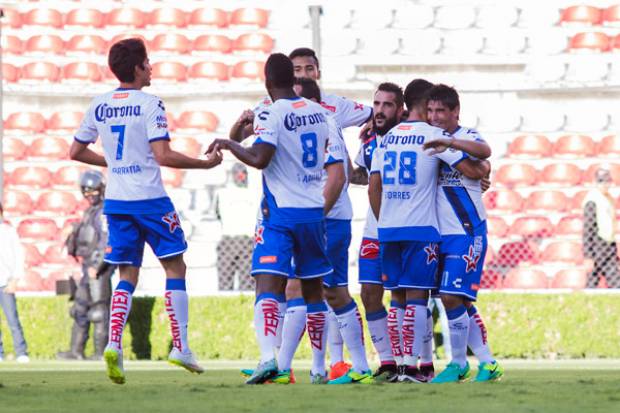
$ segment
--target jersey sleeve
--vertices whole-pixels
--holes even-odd
[[[439,159],[452,167],[454,167],[459,163],[468,157],[468,155],[461,151],[450,148],[445,151],[435,155]],[[447,132],[439,130],[435,135],[433,139],[446,138],[454,138]]]
[[[345,128],[353,126],[360,126],[367,122],[372,117],[372,108],[344,98],[340,98],[338,102],[337,112],[336,112],[339,117],[341,127]]]
[[[360,146],[359,150],[354,160],[354,163],[358,166],[363,168],[367,168],[366,167],[364,160],[364,145],[363,142]]]
[[[327,147],[325,164],[326,166],[335,163],[344,162],[347,157],[345,142],[340,129],[336,125],[334,120],[328,121],[329,129],[329,138]]]
[[[84,144],[88,144],[96,142],[98,136],[98,132],[94,121],[93,104],[91,105],[85,114],[78,130],[74,136],[74,139],[79,142]]]
[[[256,137],[254,145],[262,143],[269,144],[277,148],[278,140],[278,125],[279,127],[278,117],[276,113],[269,109],[265,109],[257,114],[254,119],[254,133]]]
[[[382,167],[383,152],[378,146],[374,151],[372,155],[371,167],[370,174],[381,173]]]
[[[160,140],[170,140],[170,135],[169,137],[167,119],[163,102],[157,97],[153,97],[146,106],[146,120],[147,138],[149,142],[152,142]]]

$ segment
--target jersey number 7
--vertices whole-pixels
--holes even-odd
[[[118,134],[117,150],[116,155],[116,160],[122,160],[123,154],[124,141],[125,131],[125,125],[112,125],[111,128],[111,132],[114,134]]]

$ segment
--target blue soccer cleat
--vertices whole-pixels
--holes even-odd
[[[375,382],[372,375],[372,371],[369,370],[365,372],[361,373],[356,372],[351,368],[347,373],[333,380],[328,381],[328,385],[347,384],[353,384],[357,383],[366,384],[371,384]]]
[[[246,382],[246,384],[263,384],[277,376],[278,374],[277,362],[276,362],[275,358],[268,361],[259,364],[252,374]]]
[[[468,381],[471,375],[469,363],[467,361],[465,366],[462,368],[456,363],[452,362],[447,365],[445,369],[431,380],[431,383],[454,383],[463,382]]]
[[[504,371],[497,361],[490,363],[484,362],[480,363],[478,373],[474,381],[476,382],[499,381],[502,377],[504,375]]]

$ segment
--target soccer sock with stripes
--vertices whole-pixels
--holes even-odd
[[[334,309],[338,322],[343,340],[347,347],[351,356],[352,362],[352,367],[356,372],[361,373],[368,371],[369,367],[367,362],[364,344],[363,330],[361,317],[354,299],[350,303],[338,309]]]
[[[286,370],[291,368],[293,358],[306,327],[306,304],[303,298],[297,298],[288,301],[286,311],[282,328],[282,335],[281,346],[278,355],[278,365],[281,370]]]
[[[388,314],[384,307],[380,310],[372,313],[366,313],[366,318],[372,341],[375,348],[378,354],[381,364],[395,364],[395,362],[388,334],[387,318]]]
[[[420,363],[423,364],[428,365],[432,364],[433,360],[433,323],[432,312],[427,308],[427,330],[424,339],[420,355]]]
[[[277,295],[272,293],[262,293],[256,297],[254,312],[254,319],[257,341],[259,345],[261,357],[259,362],[263,363],[268,361],[274,359],[277,342],[277,331],[280,319],[278,306]]]
[[[491,363],[495,361],[488,344],[486,327],[476,307],[473,305],[467,310],[469,318],[469,328],[468,345],[469,347],[480,362]]]
[[[122,335],[131,309],[132,297],[135,287],[129,281],[121,280],[118,284],[111,298],[110,318],[109,329],[109,337],[107,347],[113,348],[118,350],[122,350]]]
[[[328,344],[329,348],[331,363],[332,366],[339,362],[342,362],[344,359],[344,347],[343,338],[340,331],[339,327],[338,320],[333,310],[330,310],[327,319]]]
[[[467,346],[469,326],[469,317],[464,305],[460,305],[452,310],[447,310],[446,312],[448,319],[452,353],[452,362],[457,363],[461,368],[465,367],[467,360]]]
[[[307,304],[307,312],[306,319],[308,336],[310,341],[312,352],[312,363],[311,374],[319,374],[323,376],[326,376],[325,362],[325,358],[327,339],[327,320],[329,311],[327,306],[324,302]]]
[[[407,300],[402,329],[404,364],[411,367],[417,367],[418,363],[418,359],[422,346],[427,327],[427,304],[428,300],[417,299],[413,300]]]
[[[172,338],[172,345],[184,354],[189,352],[187,333],[188,325],[188,296],[186,290],[186,283],[184,279],[166,279],[165,304],[165,308],[169,318]]]
[[[280,350],[282,343],[282,338],[284,322],[284,319],[287,307],[287,303],[286,298],[284,294],[279,294],[281,295],[277,295],[279,315],[280,317],[278,327],[276,334],[277,341],[276,344],[276,349]]]
[[[388,332],[392,353],[397,364],[402,366],[403,362],[402,333],[402,326],[405,310],[405,306],[400,304],[396,301],[392,300],[388,315],[387,324]]]

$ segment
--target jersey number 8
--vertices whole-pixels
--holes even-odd
[[[302,163],[305,168],[312,168],[316,166],[318,162],[317,141],[317,135],[312,132],[300,134],[301,145],[302,143],[303,154]]]
[[[398,164],[397,161],[398,153],[394,151],[389,151],[384,154],[383,180],[382,181],[384,185],[395,185],[395,172],[398,168],[398,184],[403,185],[415,185],[416,181],[416,170],[417,152],[405,151],[400,153]]]

